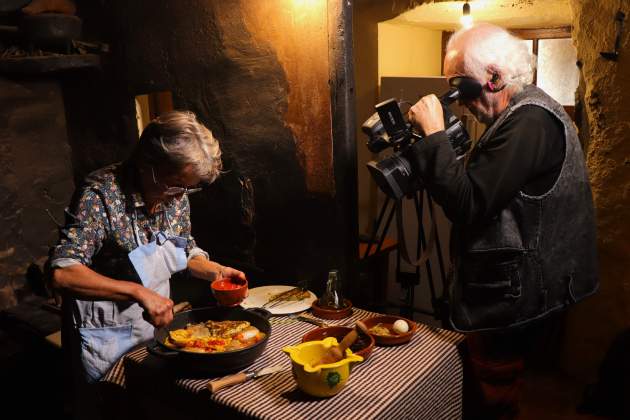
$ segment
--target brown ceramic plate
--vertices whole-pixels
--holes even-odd
[[[329,326],[331,327],[319,328],[310,331],[302,337],[302,342],[323,340],[328,337],[335,337],[339,343],[352,329],[351,327],[337,326]],[[366,360],[374,348],[375,342],[374,337],[360,333],[357,339],[350,348],[352,352],[363,357]]]
[[[332,309],[319,306],[318,300],[313,301],[311,308],[313,315],[323,319],[342,319],[351,316],[353,312],[352,306],[352,302],[348,299],[344,299],[344,307],[341,309]]]
[[[397,345],[409,342],[417,329],[417,324],[409,319],[397,316],[389,315],[382,315],[363,320],[364,324],[367,326],[368,330],[380,323],[389,330],[392,335],[391,336],[381,335],[370,333],[374,338],[377,345]],[[392,328],[395,321],[401,319],[406,321],[409,326],[409,330],[407,333],[399,334],[394,332]]]

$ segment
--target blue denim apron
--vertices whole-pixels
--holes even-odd
[[[153,337],[154,327],[143,319],[143,308],[136,302],[88,301],[76,300],[78,315],[78,328],[81,347],[81,360],[88,382],[94,382],[100,379],[115,361],[134,346]],[[186,239],[162,231],[152,232],[150,243],[143,244],[138,230],[137,213],[133,213],[132,222],[137,247],[128,254],[128,258],[139,276],[143,285],[165,297],[170,297],[170,288],[169,279],[173,273],[183,270],[187,267],[187,259],[185,249],[187,243]],[[164,213],[170,231],[173,232],[170,222]]]

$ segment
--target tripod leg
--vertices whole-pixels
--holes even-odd
[[[394,202],[387,219],[387,221],[384,228],[380,239],[375,252],[377,253],[381,250],[383,242],[384,242],[387,232],[388,231],[394,216],[396,208],[396,204],[397,205],[401,204],[398,202],[399,203]]]
[[[375,242],[384,216],[386,212],[388,206],[391,199],[390,197],[386,197],[386,199],[382,206],[377,220],[374,226],[373,232],[368,242],[365,253],[364,252],[363,258],[367,258],[370,254],[371,249]],[[388,228],[389,224],[384,228],[382,236],[384,238]],[[379,240],[379,244],[382,244],[382,240],[383,239]]]
[[[445,284],[446,274],[443,258],[441,245],[438,232],[436,231],[435,237],[436,239],[436,245],[438,261],[442,282],[442,284]],[[429,205],[429,209],[431,218],[435,221],[435,217],[433,207],[433,201],[430,195],[427,192],[427,201]]]
[[[369,239],[365,250],[361,258],[366,265],[366,267],[370,267],[370,256],[374,255],[377,259],[382,258],[388,258],[388,256],[375,256],[381,251],[382,247],[395,213],[397,201],[394,200],[388,215],[387,213],[389,204],[393,200],[387,196],[381,208],[373,230]],[[371,306],[379,306],[381,301],[384,307],[387,305],[386,293],[387,289],[387,281],[389,273],[387,272],[383,274],[379,272],[379,277],[377,277],[377,285],[375,290],[370,298]],[[399,266],[397,266],[397,273],[399,270]],[[381,276],[385,277],[379,281]],[[373,249],[376,244],[376,250]],[[380,286],[384,287],[381,290]]]
[[[425,250],[427,246],[423,223],[424,190],[420,190],[415,197],[415,202],[419,228],[418,241],[418,249],[425,248]],[[428,258],[425,265],[431,297],[431,302],[433,310],[433,316],[437,319],[439,318],[435,288],[430,260]]]
[[[438,232],[437,229],[435,233],[436,249],[440,272],[442,288],[442,296],[437,301],[435,308],[437,312],[436,315],[436,319],[440,319],[442,322],[443,329],[450,329],[449,317],[450,311],[449,306],[449,301],[447,297],[449,292],[448,287],[449,282],[447,280],[447,276]],[[431,217],[435,222],[435,217],[432,197],[427,193],[427,200]]]

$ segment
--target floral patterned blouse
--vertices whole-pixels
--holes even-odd
[[[186,195],[161,204],[153,215],[149,215],[141,195],[135,185],[137,178],[133,165],[126,162],[112,165],[93,172],[86,179],[83,185],[76,190],[71,205],[66,211],[66,225],[61,229],[59,243],[51,250],[51,268],[66,267],[78,263],[91,267],[101,274],[120,279],[137,279],[137,275],[129,263],[127,255],[138,246],[132,222],[135,217],[138,230],[138,236],[142,244],[149,243],[157,231],[164,231],[187,240],[186,252],[189,260],[195,256],[202,255],[208,258],[208,254],[197,246],[191,234],[189,201]]]

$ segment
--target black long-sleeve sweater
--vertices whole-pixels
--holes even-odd
[[[457,160],[444,131],[432,134],[413,145],[410,155],[412,161],[430,192],[452,222],[463,224],[475,223],[494,217],[520,190],[529,195],[541,195],[552,187],[559,175],[564,158],[564,129],[560,121],[543,108],[533,105],[526,105],[517,109],[504,122],[491,139],[479,150],[476,150],[465,169],[462,160]]]

